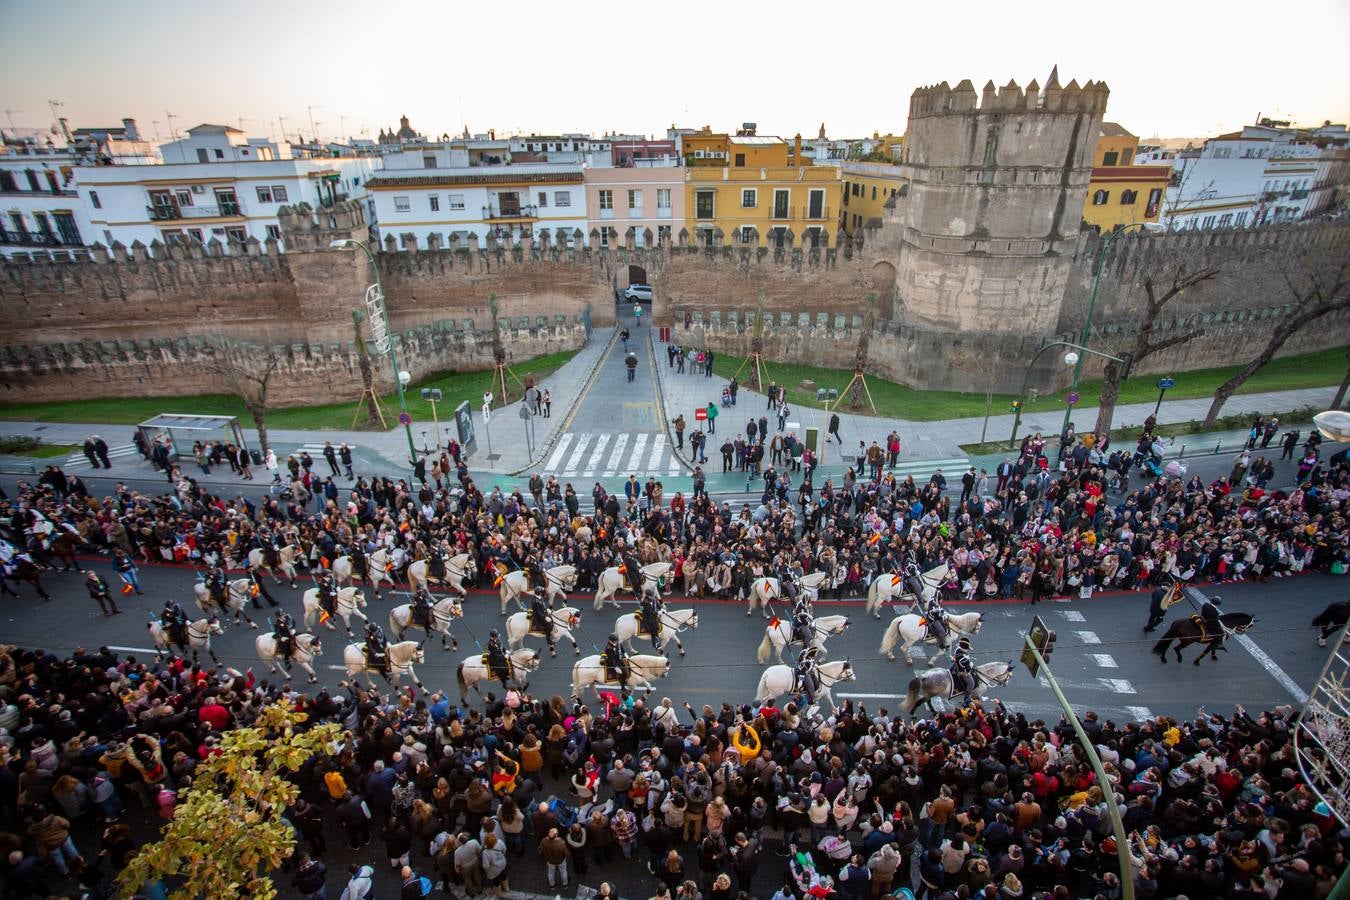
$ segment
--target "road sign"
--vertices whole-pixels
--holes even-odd
[[[1042,658],[1047,660],[1051,653],[1056,639],[1056,633],[1048,628],[1037,614],[1033,620],[1028,636],[1031,642],[1041,654]],[[1039,673],[1039,664],[1029,648],[1023,648],[1021,655],[1021,662],[1025,665],[1032,676],[1036,677]]]
[[[698,421],[705,421],[708,417],[706,408],[695,408],[695,419]]]
[[[411,424],[413,420],[411,414],[404,412],[399,415],[399,420],[400,424],[407,426]]]
[[[529,420],[533,415],[531,407],[526,404],[522,404],[518,414],[522,420]]]
[[[1166,390],[1175,386],[1175,380],[1169,376],[1158,379],[1157,386],[1160,390]]]
[[[1075,405],[1079,401],[1080,397],[1079,393],[1075,391],[1068,393],[1066,400],[1069,405]]]

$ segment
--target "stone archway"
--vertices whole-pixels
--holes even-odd
[[[647,271],[643,266],[634,264],[629,264],[625,274],[620,276],[622,280],[626,276],[626,280],[620,287],[626,287],[633,284],[649,284]]]
[[[895,290],[897,274],[894,266],[886,261],[878,261],[871,269],[866,280],[868,290],[877,293],[877,304],[875,310],[875,317],[880,320],[886,320],[894,318],[895,310]]]

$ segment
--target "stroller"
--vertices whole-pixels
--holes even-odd
[[[1161,440],[1155,440],[1150,447],[1148,456],[1140,461],[1140,469],[1151,477],[1160,477],[1163,472],[1163,457],[1165,448]]]

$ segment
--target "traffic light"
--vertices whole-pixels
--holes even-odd
[[[1021,408],[1022,404],[1020,400],[1014,400],[1011,404],[1011,411],[1014,413],[1018,412]]]
[[[1047,664],[1056,640],[1056,633],[1048,628],[1038,615],[1033,617],[1033,621],[1027,637],[1029,643],[1033,645]],[[1030,647],[1024,647],[1020,659],[1034,678],[1039,674],[1039,663]]]

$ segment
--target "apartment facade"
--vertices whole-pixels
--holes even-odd
[[[840,208],[842,180],[838,166],[788,166],[745,167],[684,167],[687,227],[699,245],[714,246],[720,241],[738,246],[767,247],[805,246],[822,248],[836,245],[835,223]]]
[[[1140,159],[1138,138],[1117,123],[1103,122],[1095,150],[1092,174],[1083,210],[1083,223],[1100,231],[1114,231],[1130,225],[1157,223],[1161,214],[1171,174],[1171,166],[1139,164]]]
[[[644,167],[588,167],[584,171],[588,225],[585,233],[598,232],[600,247],[625,246],[630,230],[637,246],[647,246],[647,232],[654,244],[668,238],[673,241],[684,226],[685,212],[684,169],[675,165],[673,156],[667,165]]]
[[[839,163],[842,178],[839,223],[849,234],[861,228],[877,227],[882,224],[887,202],[899,193],[905,183],[898,165],[867,162],[843,161]]]

